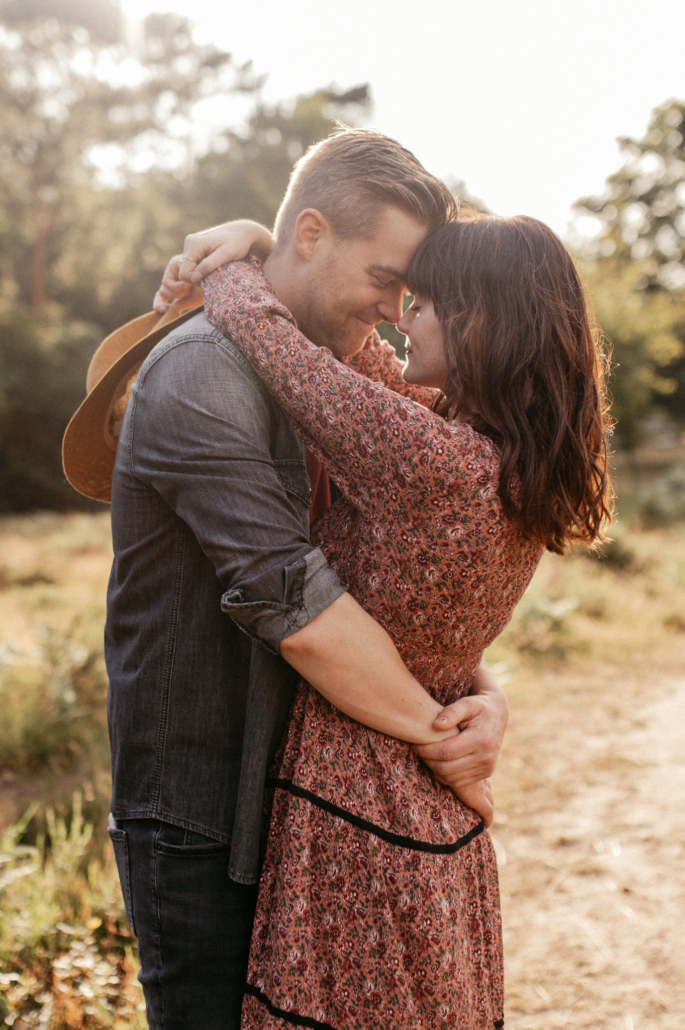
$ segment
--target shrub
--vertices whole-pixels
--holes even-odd
[[[80,509],[92,510],[93,506],[71,488],[63,475],[61,461],[61,440],[68,421],[85,395],[85,378],[89,360],[101,336],[97,328],[65,317],[58,307],[52,306],[39,316],[21,304],[0,301],[0,506],[0,513],[25,511],[34,508],[52,508],[58,510]]]
[[[543,657],[562,660],[566,657],[569,646],[567,627],[567,619],[578,609],[578,600],[570,596],[555,601],[543,596],[531,600],[525,599],[517,609],[512,634],[513,643],[518,651],[534,657]]]
[[[7,642],[0,643],[0,702],[3,712],[3,731],[0,737],[0,766],[27,775],[48,768],[58,773],[106,763],[107,741],[105,704],[107,682],[102,653],[90,650],[77,639],[78,619],[66,631],[44,626],[42,644],[30,649],[20,648]]]
[[[93,827],[83,820],[80,794],[74,794],[71,825],[47,809],[49,840],[40,839],[36,847],[20,843],[36,808],[32,807],[0,840],[2,867],[0,877],[0,956],[1,966],[0,1027],[24,1030],[35,1027],[49,1027],[53,1030],[144,1030],[142,993],[135,981],[137,965],[134,940],[127,924],[113,856],[108,850],[104,863],[88,859]]]
[[[638,500],[639,515],[644,523],[649,526],[657,526],[664,525],[685,519],[685,465],[678,465],[673,467],[664,474],[652,480],[648,487],[643,489]]]

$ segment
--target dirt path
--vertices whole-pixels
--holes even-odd
[[[579,673],[554,676],[554,702],[515,709],[495,782],[502,808],[493,830],[500,861],[507,983],[506,1030],[551,1030],[556,1027],[619,1030],[680,1030],[685,1024],[685,678],[628,681],[612,668],[600,675],[594,669],[591,683]]]

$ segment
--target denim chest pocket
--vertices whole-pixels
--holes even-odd
[[[279,479],[287,494],[298,502],[297,508],[309,509],[311,502],[311,486],[305,462],[297,459],[276,459],[273,464]]]

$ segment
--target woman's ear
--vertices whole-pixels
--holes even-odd
[[[305,261],[311,261],[323,241],[331,233],[329,224],[323,215],[315,209],[306,209],[299,214],[295,224],[294,241],[297,252]]]

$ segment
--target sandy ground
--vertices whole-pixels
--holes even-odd
[[[685,1022],[685,678],[627,679],[611,668],[586,676],[550,672],[555,703],[515,709],[495,780],[502,804],[493,831],[500,865],[507,983],[506,1030],[600,1027],[615,1030],[681,1030]]]

